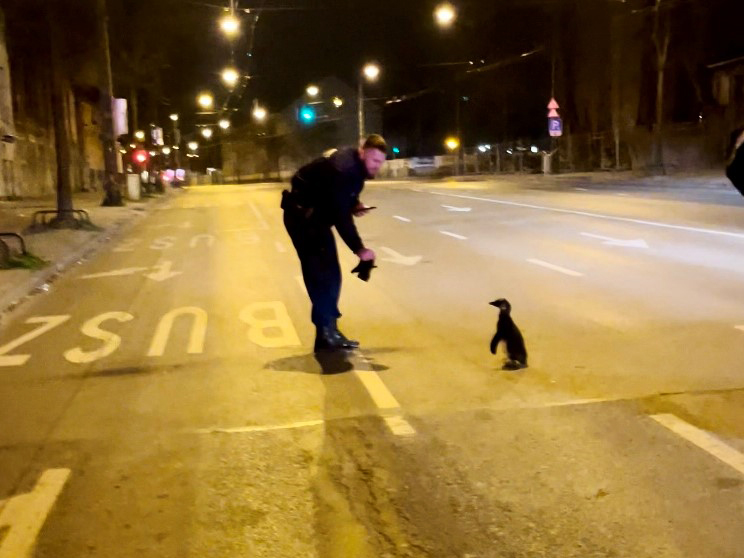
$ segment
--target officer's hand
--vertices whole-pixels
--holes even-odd
[[[367,248],[363,248],[356,252],[356,254],[360,259],[362,261],[370,261],[374,260],[376,256],[374,251]]]
[[[371,209],[375,209],[375,206],[367,206],[360,202],[352,209],[352,214],[356,217],[360,217],[366,215]]]

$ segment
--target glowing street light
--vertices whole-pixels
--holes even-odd
[[[218,124],[221,129],[226,130],[230,127],[231,123],[228,119],[224,118],[220,120]]]
[[[332,101],[333,105],[337,108],[340,108],[343,104],[343,100],[339,97],[333,97]]]
[[[213,130],[210,128],[206,127],[201,130],[201,132],[202,136],[206,139],[210,139],[211,138],[213,134]]]
[[[452,151],[456,150],[460,145],[459,139],[455,137],[450,137],[446,139],[445,144],[448,149]]]
[[[195,151],[197,150],[199,146],[198,142],[194,141],[190,141],[192,142],[188,142],[187,146],[191,151]]]
[[[136,140],[140,141],[144,141],[145,137],[145,132],[141,130],[137,130],[134,135]]]
[[[319,88],[315,85],[309,85],[306,90],[306,93],[311,97],[316,97],[319,93]]]
[[[448,2],[445,2],[436,7],[434,14],[438,25],[443,28],[447,28],[451,26],[456,19],[457,15],[455,7]]]
[[[371,63],[364,65],[363,72],[368,81],[375,81],[378,77],[380,73],[380,68],[377,64]]]
[[[230,67],[223,70],[221,76],[223,81],[228,87],[233,88],[237,83],[240,77],[240,75],[235,68]]]
[[[213,107],[214,99],[213,95],[210,93],[203,93],[198,96],[197,101],[200,107],[204,109],[210,109]]]
[[[179,119],[179,115],[174,113],[172,114],[170,114],[169,117],[173,122],[177,122]]]
[[[238,33],[240,23],[238,19],[232,14],[228,14],[220,19],[220,27],[225,34],[230,37]]]
[[[252,112],[253,116],[256,121],[261,122],[265,120],[267,116],[267,110],[256,103]]]
[[[358,105],[358,130],[360,141],[365,135],[365,131],[364,102],[363,79],[360,77],[358,85],[358,93],[357,97]],[[381,71],[379,66],[374,63],[368,63],[363,67],[362,72],[363,76],[369,81],[376,81]]]
[[[171,148],[166,146],[161,149],[163,150],[161,150],[164,155],[169,155],[171,152]]]

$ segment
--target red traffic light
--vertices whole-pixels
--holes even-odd
[[[133,157],[134,161],[140,164],[142,164],[146,163],[149,157],[147,151],[143,150],[138,150],[134,152],[133,153]]]

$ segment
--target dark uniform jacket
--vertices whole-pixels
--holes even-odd
[[[366,168],[356,149],[349,148],[336,151],[331,156],[317,159],[299,169],[291,179],[292,190],[289,203],[305,210],[302,214],[310,226],[320,226],[335,227],[341,237],[351,250],[356,253],[364,247],[355,225],[352,212],[359,202],[359,196],[363,188],[367,173]],[[286,203],[282,205],[287,210]]]

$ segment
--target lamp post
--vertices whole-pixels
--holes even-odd
[[[372,82],[376,81],[380,73],[380,67],[374,63],[367,63],[362,70],[363,77],[360,77],[358,85],[358,129],[360,141],[364,139],[365,133],[364,96],[363,87],[364,78],[365,80]]]
[[[170,118],[173,123],[173,144],[175,151],[174,155],[176,167],[180,167],[180,155],[179,151],[181,140],[180,136],[179,121],[179,115],[174,113],[170,114]]]

